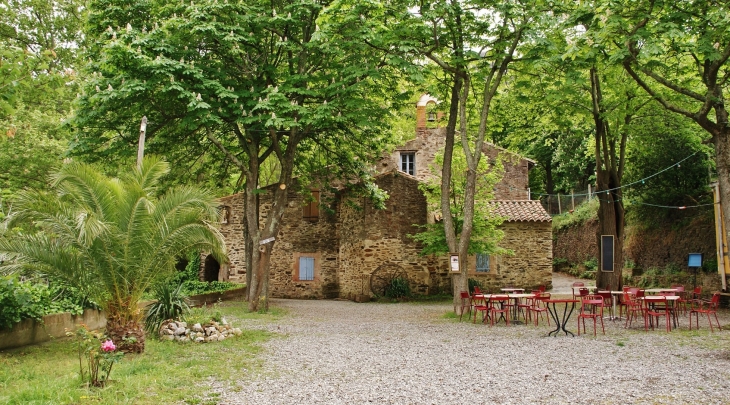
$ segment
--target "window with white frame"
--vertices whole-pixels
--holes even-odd
[[[299,281],[313,281],[314,279],[315,258],[307,256],[300,256],[299,259],[299,278],[298,276]]]
[[[400,155],[400,170],[410,175],[415,175],[415,152],[402,152]]]

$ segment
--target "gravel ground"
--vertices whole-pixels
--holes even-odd
[[[687,317],[680,317],[681,328],[668,334],[663,330],[644,332],[643,327],[626,330],[621,322],[606,321],[606,334],[594,338],[588,325],[590,335],[546,337],[550,328],[543,322],[537,327],[530,325],[488,326],[444,318],[444,314],[452,308],[447,304],[361,304],[345,301],[272,300],[272,305],[286,310],[288,314],[278,322],[266,324],[248,323],[243,327],[267,329],[279,335],[265,344],[263,370],[232,385],[210,382],[219,404],[558,404],[566,403],[591,404],[730,404],[730,330],[710,333],[706,320],[700,320],[701,331],[688,332]],[[720,323],[730,325],[730,314],[722,313]],[[567,329],[576,332],[576,318],[572,317]]]

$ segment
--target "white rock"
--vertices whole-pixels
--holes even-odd
[[[203,329],[200,323],[197,323],[193,325],[193,330],[196,332],[203,332]]]
[[[178,327],[175,331],[174,334],[178,336],[180,336],[185,335],[186,331],[186,329],[182,327]]]

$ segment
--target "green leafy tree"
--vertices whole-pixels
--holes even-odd
[[[511,65],[525,51],[524,44],[536,40],[542,23],[548,18],[543,2],[502,1],[498,2],[454,1],[401,2],[400,9],[375,10],[372,14],[379,16],[381,23],[377,30],[393,48],[399,49],[420,61],[427,60],[442,71],[449,107],[441,185],[441,209],[446,242],[451,252],[458,252],[462,270],[453,280],[454,309],[460,311],[459,292],[468,289],[468,278],[465,269],[470,240],[474,231],[476,208],[477,174],[490,121],[490,114]],[[463,223],[457,228],[457,219],[452,216],[451,182],[453,158],[457,135],[467,166],[463,199]],[[398,20],[387,23],[392,17]]]
[[[277,236],[295,174],[304,186],[314,166],[330,165],[326,173],[339,177],[357,177],[366,173],[367,161],[378,157],[386,134],[382,129],[394,89],[383,53],[369,48],[349,33],[355,23],[328,9],[329,1],[280,0],[274,1],[228,1],[206,0],[176,3],[97,1],[91,1],[88,33],[91,81],[80,98],[77,125],[81,134],[75,152],[95,155],[100,159],[130,158],[135,151],[140,118],[147,116],[148,151],[185,157],[181,150],[210,152],[207,158],[223,172],[238,175],[245,194],[246,257],[249,309],[254,311],[267,302],[270,258],[274,243],[259,245],[259,241]],[[277,163],[263,172],[274,173],[272,203],[265,219],[260,218],[257,197],[263,191],[262,168],[270,158]]]
[[[53,277],[81,290],[107,312],[107,335],[127,352],[142,352],[144,348],[143,314],[139,306],[143,293],[155,283],[172,274],[179,254],[194,249],[210,249],[222,258],[224,248],[221,236],[212,224],[217,222],[218,215],[213,195],[194,187],[178,187],[158,196],[158,180],[169,171],[166,162],[153,158],[146,158],[141,169],[137,169],[119,178],[107,178],[91,166],[74,163],[63,166],[52,178],[54,193],[28,192],[22,193],[5,225],[6,230],[17,224],[32,222],[39,232],[8,235],[0,239],[0,253],[6,256],[4,271],[32,271]]]
[[[76,0],[0,0],[0,87],[0,195],[11,198],[17,191],[27,187],[45,188],[47,174],[59,166],[68,145],[71,133],[63,125],[70,115],[71,105],[78,88],[79,51],[82,47],[81,25],[83,18],[83,2]]]
[[[486,159],[481,160],[478,169],[478,180],[475,195],[473,230],[469,243],[468,254],[486,253],[491,254],[504,254],[508,252],[498,246],[499,241],[504,237],[504,232],[498,229],[504,219],[493,212],[494,187],[501,179],[504,173],[502,157],[491,163]],[[466,181],[467,163],[462,151],[457,148],[452,159],[452,174],[449,190],[449,195],[452,201],[451,208],[451,215],[454,219],[457,233],[461,233],[464,215],[464,196],[466,192]],[[424,231],[411,236],[423,245],[422,254],[446,255],[451,252],[445,237],[443,221],[440,221],[423,226]],[[443,162],[443,154],[437,154],[435,161],[436,165],[430,169],[435,177],[419,186],[426,196],[430,212],[439,212],[441,199],[441,169]]]
[[[650,97],[668,111],[690,120],[703,129],[707,140],[713,144],[720,196],[720,204],[724,215],[725,231],[730,234],[730,133],[729,116],[724,99],[730,77],[727,73],[730,62],[730,8],[727,2],[692,0],[686,1],[643,0],[639,1],[592,1],[592,11],[585,16],[594,22],[588,34],[592,41],[603,46],[611,60],[621,64],[633,81]]]

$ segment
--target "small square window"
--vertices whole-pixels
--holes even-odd
[[[485,273],[490,272],[490,257],[488,254],[478,253],[476,256],[476,272],[480,273]]]
[[[400,170],[410,175],[415,175],[415,152],[411,152],[407,153],[400,153]]]

